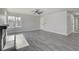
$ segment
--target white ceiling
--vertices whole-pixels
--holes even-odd
[[[79,8],[40,8],[43,12],[44,10],[43,15],[45,15],[51,13],[53,13],[64,10],[71,11],[74,13],[79,13]],[[31,12],[35,9],[37,8],[7,8],[8,12],[12,12],[24,14],[35,15]]]

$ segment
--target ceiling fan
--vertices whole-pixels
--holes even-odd
[[[40,15],[43,13],[43,10],[39,9],[35,9],[31,12],[33,12],[33,14]]]

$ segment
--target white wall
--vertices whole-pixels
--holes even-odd
[[[14,31],[12,32],[17,31],[15,32],[20,31],[18,32],[23,31],[28,31],[37,30],[41,29],[47,31],[57,33],[64,35],[68,35],[68,34],[72,33],[72,28],[73,30],[72,24],[72,20],[71,13],[66,11],[60,11],[60,12],[48,14],[49,15],[45,15],[41,17],[37,16],[29,15],[24,14],[20,14],[8,12],[8,15],[13,16],[18,16],[22,18],[22,27],[20,28],[8,29],[8,32],[12,31],[10,32]],[[0,24],[3,24],[4,22],[1,18],[0,16]]]
[[[74,20],[73,15],[71,12],[67,11],[67,34],[71,34],[73,31],[73,18]]]
[[[74,28],[74,20],[73,22],[74,18],[74,17],[72,13],[68,11],[60,11],[62,12],[58,12],[53,14],[53,13],[48,15],[42,16],[40,19],[40,29],[47,31],[56,33],[64,35],[68,35],[72,33],[74,31],[73,26]]]
[[[17,31],[15,32],[25,31],[29,31],[36,30],[40,29],[40,17],[36,16],[28,15],[22,14],[10,13],[8,11],[8,15],[13,16],[17,16],[21,17],[22,21],[22,27],[18,28],[10,29],[8,29],[8,32],[12,31],[10,32],[14,31],[13,32]]]
[[[0,8],[0,24],[6,24],[6,17],[4,13],[4,9],[2,8]]]
[[[2,15],[0,15],[0,24],[4,24],[4,20]]]
[[[66,11],[60,11],[62,12],[58,12],[53,14],[46,15],[41,17],[40,24],[41,22],[40,26],[40,29],[47,31],[61,34],[66,35],[67,35],[67,20]]]

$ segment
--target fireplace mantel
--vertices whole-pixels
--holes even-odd
[[[8,24],[7,24],[0,24],[0,29],[6,29],[8,25],[9,26]]]

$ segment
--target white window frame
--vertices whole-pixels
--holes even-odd
[[[16,27],[21,27],[22,26],[22,23],[21,23],[21,17],[15,17],[15,16],[8,16],[7,23],[10,25],[9,22],[10,19],[15,21],[13,21],[14,23],[13,23],[14,24],[13,27],[9,27],[9,28],[16,28]],[[17,25],[19,21],[20,23],[19,25]],[[12,18],[12,19],[11,18]]]

